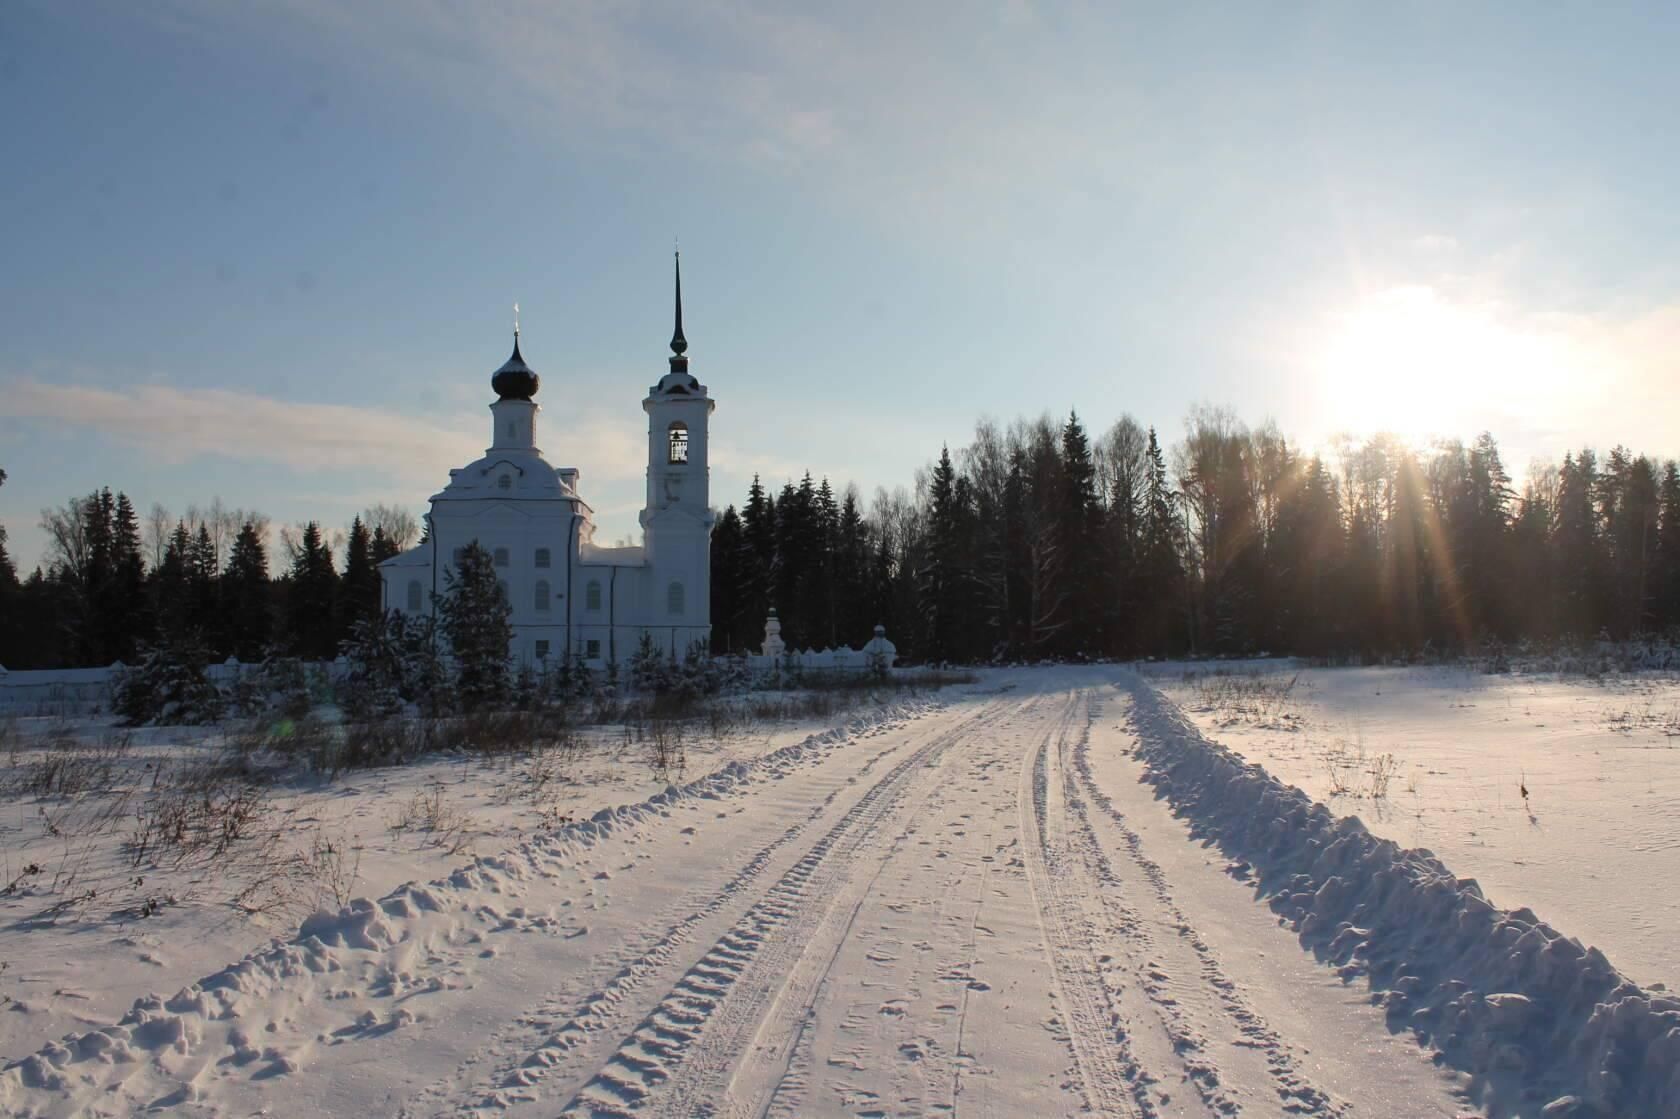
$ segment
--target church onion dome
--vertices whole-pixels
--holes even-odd
[[[516,329],[512,355],[492,376],[492,387],[501,400],[532,400],[539,386],[539,377],[526,363],[520,352],[518,333]]]

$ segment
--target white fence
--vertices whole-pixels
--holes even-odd
[[[115,682],[126,667],[120,660],[104,667],[9,671],[0,665],[0,713],[18,715],[92,714],[109,709]],[[245,672],[259,666],[231,659],[207,666],[206,674],[213,683],[230,687]],[[306,670],[324,665],[330,672],[345,666],[341,658],[333,662],[303,662]]]

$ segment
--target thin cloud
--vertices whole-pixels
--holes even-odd
[[[358,469],[415,486],[415,501],[443,486],[449,469],[477,459],[483,452],[482,439],[471,434],[475,424],[444,426],[427,419],[374,408],[296,402],[216,389],[183,390],[164,385],[143,385],[124,390],[51,385],[28,379],[14,379],[3,387],[12,417],[85,427],[137,447],[157,461],[177,464],[205,457],[276,464],[301,473]],[[563,454],[547,456],[558,465],[579,465],[587,477],[615,480],[636,478],[644,468],[642,440],[632,428],[583,414],[565,428],[537,429],[550,445],[563,448]]]

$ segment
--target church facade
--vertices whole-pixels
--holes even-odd
[[[659,649],[681,656],[692,644],[710,642],[710,536],[715,518],[709,504],[709,419],[715,405],[706,387],[690,374],[683,331],[679,259],[677,266],[675,320],[668,371],[641,402],[648,419],[646,501],[640,514],[643,542],[639,547],[607,548],[594,544],[593,511],[581,494],[579,469],[551,466],[537,443],[539,377],[521,356],[517,327],[512,356],[493,374],[492,441],[482,458],[451,472],[448,484],[429,499],[426,537],[419,545],[380,564],[384,606],[412,615],[429,615],[461,553],[474,541],[490,555],[510,601],[514,662],[540,669],[580,659],[595,668],[628,660],[647,634]]]

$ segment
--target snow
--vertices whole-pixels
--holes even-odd
[[[281,935],[294,934],[299,921],[321,906],[335,908],[357,894],[380,895],[404,882],[446,875],[479,852],[493,853],[606,808],[640,802],[666,788],[646,762],[647,746],[627,742],[617,726],[590,734],[575,756],[437,756],[407,767],[351,771],[330,782],[298,777],[267,789],[247,840],[220,854],[168,852],[138,867],[130,844],[139,827],[131,787],[151,784],[155,773],[191,775],[226,747],[224,735],[209,728],[114,728],[102,719],[12,719],[8,778],[0,788],[0,999],[0,1054],[13,1059],[33,1049],[42,1038],[120,1017],[137,998],[159,990],[174,990]],[[784,749],[826,729],[824,722],[803,718],[686,743],[690,778]],[[93,788],[72,797],[30,796],[15,786],[37,766],[73,751],[92,754],[128,738],[108,796]]]
[[[1529,908],[1602,951],[1627,975],[1644,984],[1680,985],[1680,889],[1652,887],[1680,882],[1680,678],[1667,674],[1585,677],[1487,675],[1453,668],[1312,668],[1254,665],[1237,669],[1237,687],[1207,675],[1208,667],[1162,666],[1150,674],[1204,733],[1341,813],[1356,813],[1374,833],[1408,847],[1428,848],[1461,875],[1475,878],[1493,902],[1508,908]],[[1386,798],[1372,798],[1370,770],[1384,754],[1395,759]],[[1288,696],[1275,703],[1244,693],[1243,677]]]
[[[117,930],[96,920],[0,929],[0,950],[37,968],[82,946],[80,1011],[40,1007],[8,1017],[0,1112],[19,1115],[126,1115],[150,1109],[188,1115],[827,1115],[1026,1114],[1378,1116],[1669,1115],[1680,1113],[1680,1005],[1622,977],[1555,915],[1497,909],[1448,861],[1389,842],[1211,741],[1150,683],[1118,665],[986,672],[976,686],[845,717],[786,741],[719,744],[674,787],[652,788],[644,762],[606,758],[570,792],[571,821],[495,799],[521,778],[465,760],[358,776],[352,786],[295,790],[300,820],[345,827],[361,818],[364,874],[344,903],[323,904],[266,944],[206,938],[205,906],[183,904]],[[451,852],[372,824],[439,786],[478,821],[471,848]],[[170,919],[188,936],[119,947],[116,938]],[[123,953],[165,951],[159,971]]]

